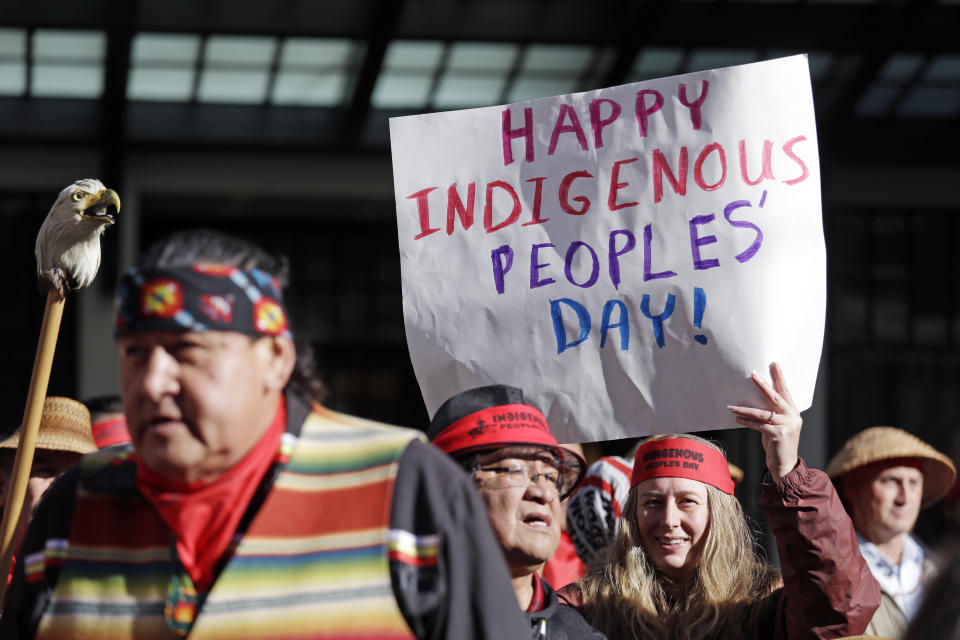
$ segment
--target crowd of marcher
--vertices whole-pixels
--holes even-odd
[[[605,456],[588,465],[579,447],[557,443],[542,412],[516,388],[499,384],[464,391],[446,400],[423,432],[350,417],[324,408],[314,366],[293,335],[283,292],[289,278],[287,262],[247,242],[212,231],[173,235],[147,251],[118,285],[116,336],[123,405],[102,397],[86,406],[68,398],[49,398],[44,409],[28,495],[0,623],[0,638],[93,639],[397,638],[674,639],[680,640],[841,638],[867,634],[891,638],[960,638],[957,555],[937,555],[912,535],[917,516],[955,488],[956,470],[950,458],[903,430],[875,426],[854,436],[834,455],[825,472],[808,467],[798,453],[802,421],[779,366],[752,379],[765,400],[761,407],[728,406],[738,423],[759,433],[767,465],[760,483],[760,507],[777,542],[779,569],[765,561],[733,487],[744,475],[713,441],[685,433],[643,439],[625,457]],[[18,436],[0,442],[0,479],[5,487]]]

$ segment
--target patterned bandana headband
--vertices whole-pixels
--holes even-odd
[[[631,481],[631,488],[648,479],[662,477],[675,477],[693,479],[710,485],[725,493],[732,495],[734,491],[734,485],[726,459],[719,451],[709,445],[687,438],[663,438],[647,442],[638,448],[635,457]]]
[[[278,336],[291,337],[287,313],[283,304],[279,283],[273,276],[259,269],[243,270],[235,267],[213,264],[197,264],[183,267],[129,269],[118,284],[115,337],[147,331],[234,331],[253,336]]]

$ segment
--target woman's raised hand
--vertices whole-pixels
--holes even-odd
[[[777,363],[771,364],[772,386],[756,372],[752,373],[752,379],[767,399],[766,408],[758,408],[735,406],[726,407],[735,415],[737,423],[761,433],[767,466],[774,480],[778,480],[792,470],[797,465],[799,440],[802,423],[800,414],[787,387],[783,372]]]

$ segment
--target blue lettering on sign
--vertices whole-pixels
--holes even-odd
[[[578,301],[567,298],[550,300],[550,313],[557,346],[557,355],[584,343],[589,339],[593,324],[590,313],[585,305]],[[631,330],[629,308],[625,300],[612,299],[605,302],[601,311],[600,334],[600,349],[606,348],[608,335],[615,330],[619,332],[619,346],[621,351],[629,351]],[[648,293],[642,296],[639,306],[641,314],[649,320],[653,336],[658,348],[663,348],[667,345],[664,325],[674,314],[678,297],[674,294],[668,292],[661,313],[651,312],[651,297]],[[703,288],[695,287],[693,293],[693,327],[702,331],[704,314],[706,306],[706,294]],[[564,308],[574,311],[576,319],[576,338],[568,336],[563,316]],[[693,333],[692,340],[701,345],[708,345],[708,339],[704,333]]]

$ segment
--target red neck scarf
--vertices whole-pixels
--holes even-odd
[[[541,611],[546,607],[545,594],[541,578],[535,571],[532,575],[533,591],[530,603],[526,610],[529,613],[533,613]]]
[[[207,591],[212,585],[216,566],[229,544],[259,484],[279,453],[280,441],[286,426],[286,412],[285,399],[281,396],[274,419],[264,435],[239,462],[211,482],[177,483],[150,471],[137,457],[136,485],[176,535],[178,556],[199,592]]]

